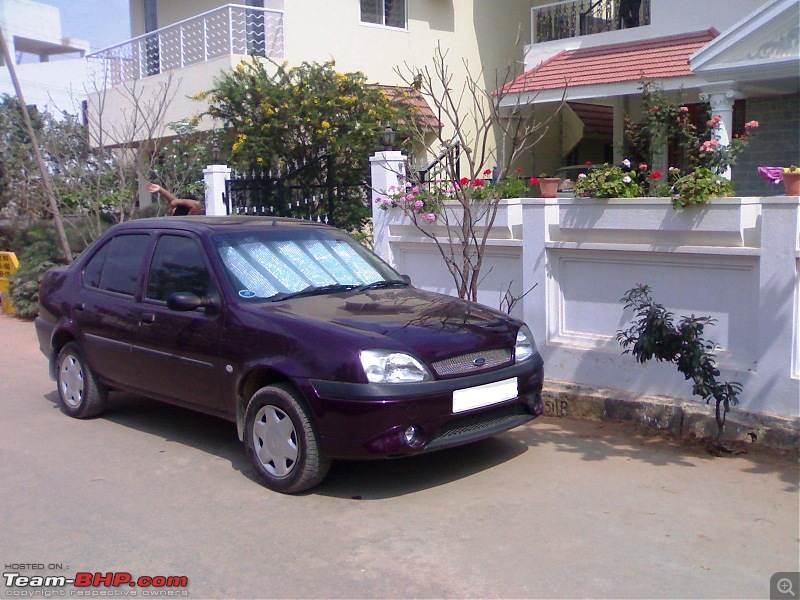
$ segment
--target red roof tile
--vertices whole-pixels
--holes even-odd
[[[688,60],[691,55],[714,39],[719,34],[714,28],[705,31],[619,44],[563,51],[521,75],[504,88],[505,93],[531,92],[569,87],[637,81],[643,78],[658,79],[692,75]]]

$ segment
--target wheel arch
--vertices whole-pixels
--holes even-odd
[[[268,366],[257,366],[252,369],[243,376],[240,382],[237,390],[236,405],[236,421],[238,437],[240,441],[244,441],[245,415],[250,400],[255,393],[260,389],[268,385],[279,383],[287,383],[294,385],[290,377],[278,370]]]

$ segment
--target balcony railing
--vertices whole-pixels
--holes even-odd
[[[227,5],[132,39],[128,41],[87,55],[96,82],[103,86],[112,86],[140,79],[166,71],[204,62],[223,56],[236,54],[280,58],[284,57],[283,11],[235,5]]]
[[[531,14],[532,42],[536,43],[570,38],[597,33],[641,26],[650,24],[650,0],[568,0],[533,8]]]

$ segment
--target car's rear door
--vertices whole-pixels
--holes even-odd
[[[224,412],[220,394],[221,377],[224,369],[219,353],[223,319],[220,301],[216,302],[217,310],[199,309],[195,311],[181,312],[170,310],[165,303],[170,294],[177,292],[191,292],[199,296],[219,298],[218,287],[207,261],[200,240],[188,233],[162,233],[157,239],[145,282],[143,296],[139,311],[137,339],[132,348],[139,373],[139,387],[147,393],[217,412]]]
[[[112,238],[95,252],[82,270],[81,281],[71,307],[71,313],[79,331],[81,345],[94,371],[106,382],[123,387],[135,387],[138,375],[131,353],[131,341],[137,335],[138,323],[137,295],[140,285],[144,262],[149,250],[151,236],[145,232],[126,232]]]

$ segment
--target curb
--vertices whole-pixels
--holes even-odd
[[[543,394],[546,416],[557,417],[567,417],[600,421],[628,421],[671,434],[682,441],[693,441],[699,439],[716,439],[717,427],[714,411],[714,404],[664,396],[644,395],[611,388],[601,388],[545,379]],[[764,413],[754,413],[733,408],[728,414],[722,440],[729,442],[741,442],[775,450],[800,452],[800,417],[786,417]]]

